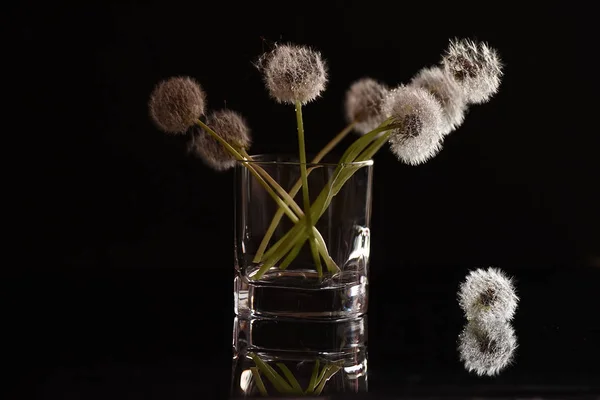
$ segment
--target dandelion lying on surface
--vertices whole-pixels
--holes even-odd
[[[467,101],[474,104],[483,103],[487,101],[498,91],[503,73],[502,70],[503,66],[496,51],[483,42],[476,42],[466,39],[451,41],[449,46],[445,54],[442,59],[441,63],[448,74],[454,77],[464,92]]]
[[[391,150],[404,164],[417,165],[425,162],[438,153],[441,148],[443,125],[441,106],[431,93],[422,88],[406,86],[401,86],[388,93],[382,107],[384,115],[391,118],[396,123],[400,124],[399,128],[393,130],[389,140]]]
[[[487,270],[479,269],[470,272],[466,279],[460,286],[458,297],[460,306],[464,311],[465,315],[468,320],[478,320],[484,323],[491,321],[508,321],[513,317],[517,307],[518,300],[513,283],[511,278],[507,277],[501,270],[489,267]]]
[[[345,105],[346,119],[348,123],[355,122],[354,129],[360,133],[364,134],[377,128],[385,119],[381,111],[382,104],[389,90],[386,85],[368,77],[355,81],[350,87],[346,93]]]
[[[206,101],[204,92],[198,83],[193,79],[189,77],[172,77],[157,84],[151,94],[149,102],[149,109],[150,115],[157,127],[167,133],[176,134],[186,133],[189,128],[195,124],[196,120],[204,114]]]
[[[442,133],[445,135],[455,130],[464,121],[465,113],[467,106],[463,92],[453,77],[448,75],[441,69],[437,67],[431,68],[424,68],[411,80],[411,86],[420,87],[427,90],[438,100],[442,107],[444,123]]]
[[[320,53],[305,46],[287,45],[278,45],[272,51],[267,53],[259,60],[258,67],[262,71],[265,84],[271,96],[280,103],[295,104],[298,100],[302,105],[312,101],[320,96],[321,92],[325,89],[328,77],[326,64],[322,58]]]
[[[221,136],[224,140],[228,142],[237,150],[247,151],[251,144],[250,130],[244,118],[238,113],[232,110],[226,109],[211,112],[206,119],[206,124]],[[229,153],[218,141],[201,128],[197,127],[190,142],[190,150],[196,154],[209,166],[218,171],[223,171],[234,167],[236,163],[236,158]]]
[[[470,321],[459,335],[459,356],[465,367],[470,372],[475,372],[478,376],[487,375],[492,376],[497,374],[513,361],[515,351],[518,345],[514,329],[506,321],[496,321],[492,323],[483,325],[475,321]]]

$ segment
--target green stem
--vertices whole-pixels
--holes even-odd
[[[301,232],[303,232],[303,237],[305,240],[308,234],[306,231],[307,227],[306,222],[306,218],[302,218],[302,223],[296,223],[288,233],[281,240],[283,240],[278,246],[271,256],[267,258],[258,271],[250,279],[255,280],[260,279],[264,273],[272,267],[286,254],[293,248],[296,244]]]
[[[264,261],[269,258],[278,250],[281,245],[290,235],[290,231],[289,231],[282,237],[265,252],[263,256],[261,261]]]
[[[286,382],[284,378],[279,375],[272,367],[267,364],[262,360],[254,353],[250,353],[249,355],[253,360],[256,365],[259,369],[267,378],[275,388],[278,392],[291,394],[295,392],[290,385]]]
[[[257,367],[250,367],[250,369],[254,378],[257,387],[259,391],[263,397],[267,397],[268,395],[266,388],[262,379],[260,375],[260,373]]]
[[[340,175],[341,171],[346,165],[348,163],[352,163],[365,147],[366,147],[373,141],[383,132],[387,130],[393,129],[396,125],[388,125],[389,121],[386,121],[377,128],[356,140],[345,152],[337,166],[333,177],[328,185],[324,187],[320,195],[320,196],[324,195],[331,196],[331,189]],[[286,236],[283,237],[266,252],[260,261],[265,261],[275,250],[284,239]],[[323,204],[329,204],[330,199]],[[329,194],[324,192],[329,189]]]
[[[328,252],[326,244],[322,236],[319,231],[315,229],[314,231],[315,237],[316,242],[317,240],[317,246],[319,247],[319,251],[326,264],[328,270],[332,273],[336,273],[342,271],[339,267],[331,257]]]
[[[244,149],[237,150],[226,141],[212,129],[201,121],[197,119],[197,124],[201,127],[221,144],[222,144],[227,151],[244,165],[255,177],[273,198],[279,206],[278,210],[282,210],[294,223],[298,223],[298,217],[305,216],[302,210],[293,199],[263,168],[258,165],[252,165],[244,161],[252,160]],[[327,248],[320,248],[327,245],[323,242],[317,242],[313,245],[318,253],[327,253]],[[283,202],[280,197],[275,194],[269,184],[287,201]],[[320,232],[313,226],[313,238],[315,234],[314,231],[320,236]],[[294,212],[287,206],[294,208]]]
[[[335,273],[340,271],[340,269],[335,262],[330,256],[327,250],[326,244],[322,236],[318,230],[314,229],[314,233],[320,255],[324,260],[328,269],[330,273]],[[279,264],[279,269],[284,270],[286,269],[299,253],[305,242],[303,241],[297,243],[287,255],[285,259]]]
[[[364,161],[368,160],[374,156],[388,140],[392,132],[387,132],[372,143],[357,157],[357,161]]]
[[[319,396],[324,388],[324,387],[328,380],[338,372],[338,371],[342,368],[336,365],[330,365],[327,367],[327,371],[323,377],[319,384],[314,391],[314,396]]]
[[[284,260],[280,263],[279,268],[281,270],[285,270],[293,261],[299,254],[304,244],[304,242],[300,243],[298,243],[287,255]]]
[[[310,200],[308,182],[308,178],[306,162],[306,155],[304,134],[302,112],[302,105],[300,101],[296,99],[295,109],[296,113],[299,149],[300,172],[302,181],[302,186],[304,209],[306,212],[306,223],[308,227],[311,240],[309,241],[311,250],[319,278],[322,277],[322,266],[316,243],[314,234],[312,230],[313,225],[310,213]]]
[[[335,273],[340,271],[340,269],[330,256],[327,250],[324,240],[317,229],[314,232],[318,247],[319,253],[324,260],[326,264],[327,268],[331,273]],[[298,255],[305,242],[303,241],[297,243],[287,255],[284,260],[280,263],[279,268],[281,270],[285,270]]]
[[[329,205],[332,199],[339,191],[344,184],[361,166],[351,165],[347,165],[356,162],[366,161],[376,153],[387,140],[391,132],[381,135],[381,133],[396,128],[398,124],[393,124],[388,120],[374,130],[360,138],[347,149],[339,164],[329,185],[322,190],[309,213],[305,213],[305,216],[310,215],[313,221],[318,221]],[[307,240],[306,233],[299,229],[297,225],[302,224],[302,220],[268,250],[263,259],[264,262],[263,267],[275,263],[293,247],[297,245],[300,240]],[[258,275],[262,272],[259,270]]]
[[[317,219],[325,212],[327,201],[331,202],[331,192],[333,183],[339,174],[336,168],[336,174],[328,186],[322,190],[319,196],[311,208],[309,213],[305,213],[305,217],[302,218],[302,222],[296,223],[270,250],[265,253],[264,262],[259,270],[251,279],[259,279],[269,269],[273,266],[301,239],[306,240],[307,236],[305,219],[308,214]]]
[[[276,191],[281,198],[286,201],[288,205],[292,208],[295,214],[299,217],[303,217],[304,213],[302,210],[288,193],[280,186],[276,180],[272,178],[270,174],[259,165],[258,164],[254,164],[250,167],[255,169]],[[246,159],[251,160],[253,159],[242,149],[240,152]]]
[[[257,172],[263,176],[266,181],[272,185],[281,197],[292,207],[294,212],[301,218],[304,216],[304,213],[289,194],[269,175],[267,171],[263,169],[259,164],[251,165]],[[319,253],[326,257],[325,259],[328,269],[335,270],[335,268],[332,269],[332,263],[335,264],[329,256],[327,249],[326,244],[317,228],[313,226],[312,228],[315,239],[315,245]],[[293,261],[295,257],[291,258],[288,256],[284,262],[288,261],[283,268],[280,266],[281,269],[286,269],[289,264]],[[240,153],[250,161],[252,157],[248,155],[244,149],[241,149]],[[297,257],[302,246],[301,245],[296,254]],[[278,210],[282,210],[279,207]]]
[[[282,218],[284,213],[283,209],[278,209],[270,224],[256,253],[253,262],[258,263],[261,261],[267,246]],[[313,159],[310,163],[318,163],[340,142],[351,132],[356,122],[352,122],[338,133]],[[288,194],[292,197],[296,195],[302,186],[302,180],[299,178]],[[318,167],[312,167],[307,170],[308,175]]]
[[[283,210],[294,223],[298,223],[299,219],[290,209],[287,204],[291,205],[300,218],[304,217],[304,213],[289,194],[259,165],[251,165],[245,161],[252,160],[243,148],[239,152],[212,129],[201,121],[197,119],[197,124],[220,143],[225,149],[248,169],[271,196],[279,206],[279,210]],[[327,251],[326,244],[323,240],[312,239],[311,244],[311,249],[317,261],[316,265],[319,276],[322,276],[322,267],[320,263],[319,254],[323,254],[325,258],[328,268],[330,268],[332,260],[331,261]],[[306,224],[311,228],[309,234],[313,239],[317,236],[322,239],[320,232],[314,226]],[[279,196],[278,196],[269,185],[270,183],[287,202],[283,202]],[[294,258],[290,258],[286,266],[291,262]]]
[[[337,144],[347,136],[347,134],[351,132],[357,122],[351,122],[334,137],[330,142],[326,144],[320,152],[316,155],[312,161],[312,163],[317,163],[321,161]]]
[[[327,365],[324,365],[315,382],[315,385],[313,391],[316,390],[320,383],[323,379],[329,370],[330,370],[331,366],[330,364],[325,364]]]
[[[251,276],[250,279],[255,280],[259,279],[285,255],[297,244],[301,247],[303,243],[298,243],[298,239],[302,238],[305,240],[309,237],[306,231],[307,228],[304,217],[301,221],[297,223],[265,254],[265,258],[269,261],[265,261],[255,275]],[[340,272],[339,268],[331,258],[327,252],[326,245],[319,232],[313,226],[313,231],[317,241],[322,240],[322,244],[318,249],[327,263],[328,268],[332,272]],[[297,255],[298,254],[288,255],[284,261],[281,269],[285,269]],[[318,210],[320,206],[320,202],[317,206],[312,207]],[[298,236],[303,232],[302,237]],[[297,249],[298,253],[301,250]]]
[[[317,378],[319,370],[319,365],[320,363],[318,359],[315,362],[309,383],[307,388],[305,392],[305,394],[312,394],[312,393],[317,385]]]
[[[251,172],[274,200],[284,211],[286,214],[294,223],[298,222],[298,218],[289,207],[273,190],[254,168],[247,163],[243,163],[246,168]],[[196,123],[221,144],[225,147],[225,149],[239,161],[247,161],[242,155],[218,134],[200,120],[197,120]]]
[[[293,374],[286,365],[280,362],[276,364],[280,369],[294,390],[295,394],[302,394],[303,391],[298,381],[294,376]]]

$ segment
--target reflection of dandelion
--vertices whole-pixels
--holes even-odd
[[[468,323],[459,336],[459,352],[460,358],[469,372],[475,372],[478,376],[487,375],[491,376],[495,375],[512,362],[517,345],[515,333],[513,329],[508,322],[498,321],[483,325],[474,320]]]
[[[501,270],[489,267],[487,270],[479,269],[470,272],[465,281],[460,285],[459,296],[459,303],[465,313],[467,320],[478,320],[482,323],[498,320],[505,321],[512,319],[517,307],[518,299],[511,278],[507,277]]]

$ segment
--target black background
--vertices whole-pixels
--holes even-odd
[[[17,107],[11,137],[19,142],[7,150],[9,183],[15,183],[15,212],[7,210],[19,255],[6,266],[8,316],[16,341],[16,396],[36,389],[39,397],[77,398],[77,393],[112,393],[126,387],[133,393],[156,381],[170,398],[192,398],[191,393],[225,393],[229,381],[231,312],[233,175],[214,172],[186,152],[186,137],[165,136],[152,125],[147,112],[147,99],[155,83],[171,75],[193,75],[207,91],[209,108],[229,107],[245,115],[253,131],[253,153],[297,151],[293,107],[275,104],[269,97],[252,62],[275,42],[306,44],[320,50],[329,64],[330,82],[324,96],[304,109],[309,150],[318,151],[343,125],[343,94],[353,80],[367,75],[393,85],[407,82],[420,68],[437,63],[451,37],[482,39],[498,50],[507,67],[500,91],[488,104],[472,106],[463,125],[447,139],[443,151],[429,163],[415,168],[401,164],[385,149],[376,156],[371,251],[370,365],[374,390],[393,392],[409,387],[434,387],[455,382],[500,386],[593,383],[598,375],[598,295],[600,259],[597,110],[592,11],[581,6],[550,6],[529,10],[522,7],[484,4],[414,5],[398,2],[236,2],[59,4],[22,3],[10,25],[7,85]],[[522,301],[515,323],[520,339],[520,358],[507,378],[480,381],[466,376],[456,358],[454,341],[462,322],[455,298],[456,287],[468,270],[489,265],[500,267],[516,277]],[[385,377],[397,368],[405,379]],[[214,369],[204,370],[206,359],[216,364]],[[206,379],[217,386],[207,392]]]

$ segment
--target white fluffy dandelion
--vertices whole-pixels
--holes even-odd
[[[465,315],[468,320],[477,320],[483,323],[488,323],[491,321],[508,321],[512,319],[516,310],[519,300],[517,295],[511,278],[507,277],[501,270],[490,267],[487,270],[479,269],[470,272],[465,281],[461,283],[458,295],[459,304],[464,311]]]
[[[514,330],[509,323],[502,321],[497,321],[491,324],[483,325],[475,321],[470,321],[459,335],[458,343],[459,356],[465,367],[469,372],[474,372],[480,376],[485,375],[492,376],[497,374],[501,371],[513,361],[516,348],[518,347],[517,340]]]
[[[152,119],[159,129],[167,133],[176,134],[185,133],[190,127],[194,125],[196,120],[204,114],[206,101],[204,92],[198,83],[193,79],[189,77],[172,77],[157,84],[151,94],[149,102],[149,112]]]
[[[407,86],[401,86],[388,93],[383,104],[382,109],[384,116],[393,118],[393,122],[402,125],[392,132],[389,141],[391,151],[403,162],[410,165],[417,165],[425,162],[438,153],[442,147],[443,131],[442,107],[432,94],[422,88]]]
[[[206,124],[233,147],[237,150],[243,149],[247,150],[251,144],[250,130],[244,118],[236,112],[228,109],[224,109],[213,112],[206,117]],[[231,168],[235,166],[236,160],[216,139],[199,127],[198,127],[194,133],[189,144],[189,150],[196,154],[208,166],[218,171],[223,171]]]
[[[431,93],[439,102],[442,106],[444,123],[444,128],[442,132],[445,135],[451,132],[463,123],[467,106],[465,96],[461,88],[452,76],[448,75],[439,67],[424,68],[412,79],[411,85],[425,89]]]
[[[502,70],[503,66],[496,51],[483,42],[476,42],[466,39],[451,41],[441,63],[448,74],[454,77],[462,88],[469,103],[477,104],[486,102],[498,91],[503,73]]]
[[[327,66],[320,53],[305,46],[289,45],[279,45],[271,51],[263,55],[256,66],[262,71],[265,84],[271,96],[280,103],[295,104],[298,100],[302,105],[315,100],[325,88],[327,83]]]
[[[354,129],[361,134],[365,134],[376,128],[385,120],[381,108],[386,95],[389,90],[386,85],[368,77],[365,77],[354,82],[350,87],[346,93],[345,104],[346,118],[348,123],[355,122]]]

